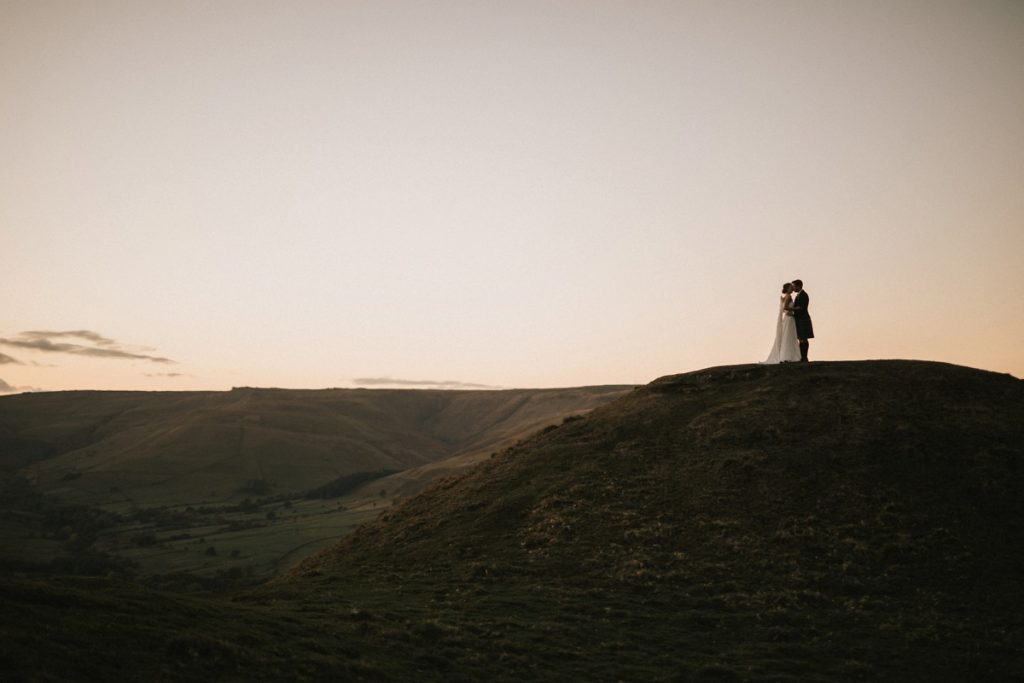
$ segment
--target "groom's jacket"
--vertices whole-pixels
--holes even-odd
[[[809,301],[809,297],[806,291],[801,291],[797,295],[794,301],[794,316],[797,333],[798,338],[804,340],[814,338],[813,326],[808,311]]]

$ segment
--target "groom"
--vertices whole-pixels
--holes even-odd
[[[809,296],[803,289],[803,284],[801,280],[797,279],[791,283],[796,294],[793,306],[795,324],[801,357],[800,362],[808,362],[809,339],[814,338],[812,322],[808,312]]]

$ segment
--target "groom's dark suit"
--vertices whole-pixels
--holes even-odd
[[[794,320],[798,339],[803,341],[814,338],[813,325],[808,311],[809,297],[806,291],[801,290],[797,295],[794,302]]]

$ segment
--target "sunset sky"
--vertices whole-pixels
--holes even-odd
[[[796,276],[804,279],[816,332],[811,360],[913,358],[951,362],[1024,376],[1024,2],[767,0],[759,2],[531,1],[0,1],[0,392],[72,389],[225,389],[235,386],[449,386],[535,387],[647,382],[661,375],[765,359],[772,343],[779,286]]]

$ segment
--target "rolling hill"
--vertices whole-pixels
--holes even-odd
[[[224,392],[60,392],[0,397],[0,469],[24,473],[40,491],[79,503],[117,507],[224,503],[254,495],[298,494],[344,476],[362,472],[401,471],[457,456],[447,469],[462,467],[568,414],[585,412],[622,394],[628,387],[590,387],[571,389],[487,391],[378,390],[291,390],[242,388]]]
[[[235,389],[229,392],[67,392],[0,397],[0,566],[26,571],[75,570],[164,579],[175,584],[240,584],[264,579],[334,541],[396,501],[415,493],[435,479],[465,468],[538,429],[619,397],[627,387],[589,387],[571,389],[487,391]]]
[[[662,378],[580,418],[545,430],[460,475],[439,482],[260,588],[226,598],[175,595],[103,579],[50,581],[10,576],[0,581],[0,659],[9,672],[45,679],[107,678],[328,680],[901,681],[1020,680],[1024,675],[1024,464],[1024,382],[1009,376],[924,361],[877,361],[726,367]]]

